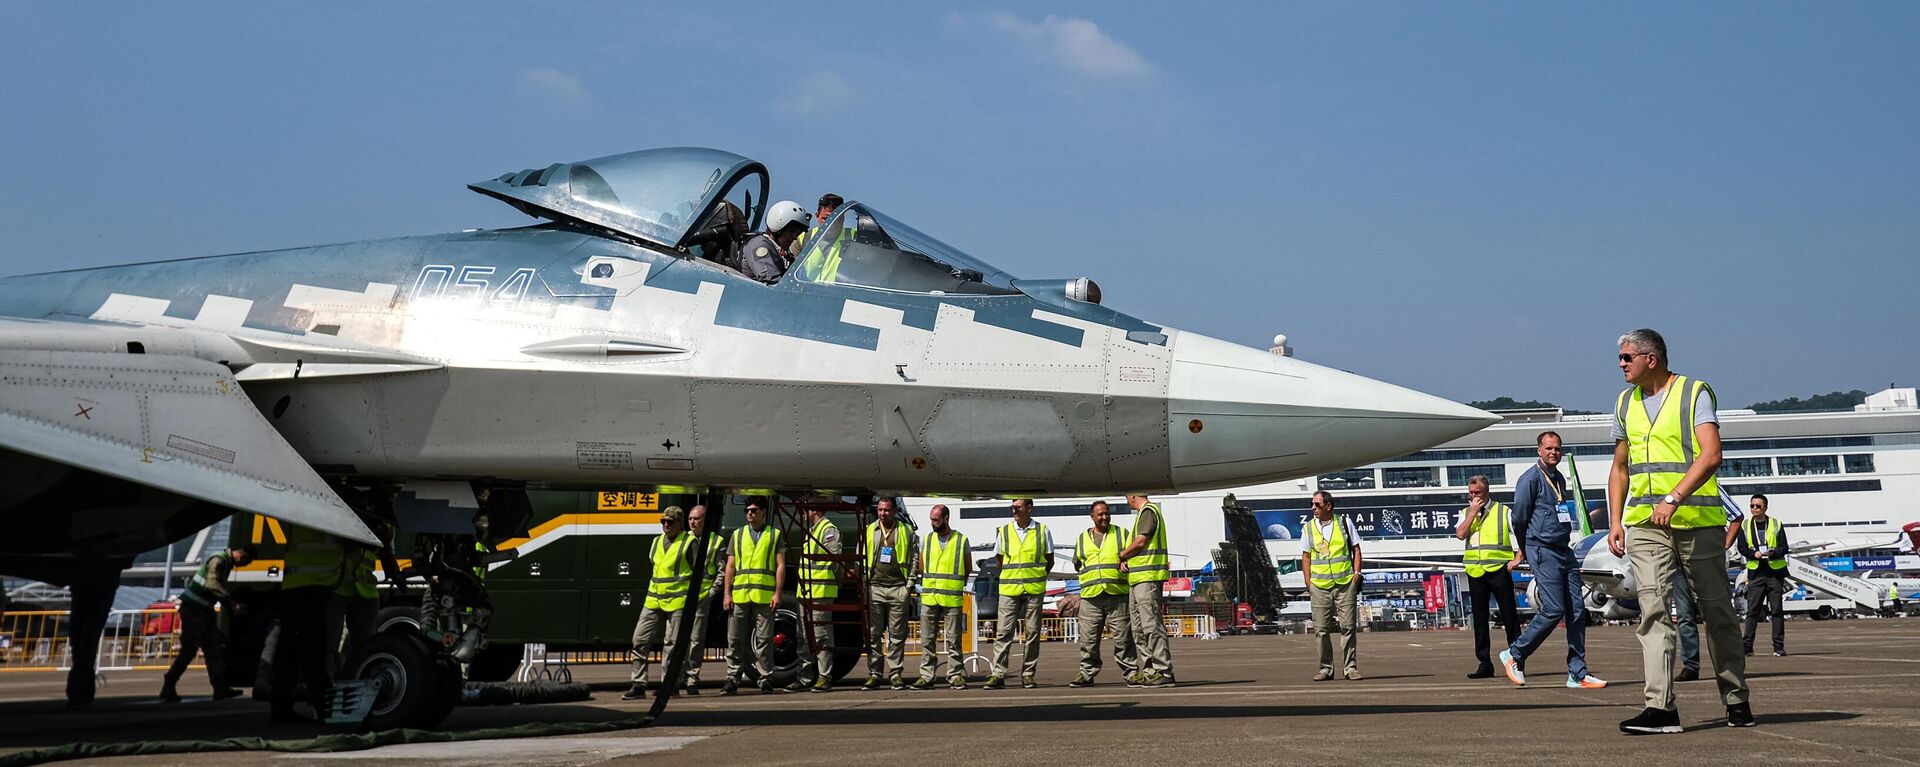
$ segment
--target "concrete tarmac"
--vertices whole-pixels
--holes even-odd
[[[397,746],[335,754],[214,753],[91,760],[69,764],[216,765],[572,765],[780,763],[786,765],[1021,763],[1081,764],[1294,763],[1466,765],[1584,762],[1663,764],[1920,764],[1920,619],[1827,621],[1791,621],[1788,657],[1753,656],[1748,667],[1758,728],[1728,728],[1712,679],[1680,685],[1679,708],[1686,734],[1627,737],[1616,726],[1643,707],[1639,649],[1631,626],[1589,629],[1588,663],[1614,685],[1604,690],[1565,689],[1561,650],[1552,640],[1530,663],[1529,687],[1517,689],[1503,678],[1470,681],[1472,636],[1465,631],[1366,633],[1358,640],[1363,681],[1311,682],[1318,655],[1312,636],[1242,637],[1174,642],[1178,689],[1128,689],[1111,666],[1093,689],[1068,689],[1077,654],[1066,644],[1045,644],[1038,689],[859,692],[852,678],[831,693],[720,696],[712,681],[699,697],[673,699],[660,726],[596,735]],[[182,687],[187,703],[153,703],[159,672],[112,673],[94,711],[70,714],[60,706],[61,675],[49,672],[0,672],[0,753],[77,741],[213,739],[236,736],[299,737],[317,729],[267,725],[264,703],[208,700],[205,676],[196,671]],[[458,730],[547,721],[604,721],[636,716],[652,701],[622,702],[624,666],[576,667],[576,679],[595,683],[595,699],[587,704],[457,709],[444,726]]]

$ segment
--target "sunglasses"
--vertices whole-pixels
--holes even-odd
[[[1650,356],[1654,353],[1622,353],[1618,355],[1619,362],[1626,363],[1631,362],[1634,358],[1642,356]]]

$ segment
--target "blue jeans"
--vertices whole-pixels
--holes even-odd
[[[1677,569],[1672,582],[1675,619],[1681,645],[1683,667],[1698,672],[1700,664],[1700,640],[1698,627],[1695,623],[1696,613],[1691,585],[1683,569]]]
[[[1570,549],[1563,547],[1547,547],[1529,542],[1526,547],[1527,558],[1533,569],[1536,614],[1510,649],[1517,662],[1522,662],[1542,645],[1559,622],[1565,621],[1568,648],[1567,661],[1569,674],[1576,680],[1590,674],[1584,658],[1585,621],[1586,612],[1582,598],[1577,559]]]

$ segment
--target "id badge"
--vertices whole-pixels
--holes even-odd
[[[1559,511],[1558,516],[1560,522],[1570,524],[1573,522],[1576,505],[1576,501],[1562,501],[1558,506]]]
[[[891,563],[894,562],[895,550],[893,546],[882,546],[879,552],[879,561]]]

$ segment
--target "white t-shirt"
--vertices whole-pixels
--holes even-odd
[[[1717,396],[1709,389],[1703,387],[1695,394],[1695,424],[1717,423]],[[1658,416],[1662,403],[1672,387],[1670,386],[1659,394],[1645,397],[1641,402],[1650,423]],[[1612,421],[1611,436],[1615,442],[1627,439],[1623,413],[1616,412]],[[1632,395],[1628,395],[1626,407],[1634,407]]]

